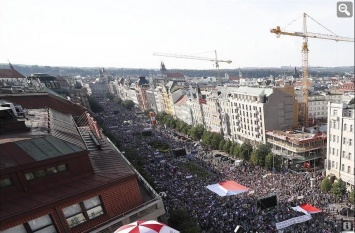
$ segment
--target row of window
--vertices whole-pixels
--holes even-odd
[[[74,227],[89,220],[97,217],[104,214],[103,206],[100,198],[101,197],[97,196],[92,198],[76,204],[70,206],[62,209],[63,213],[70,228]],[[25,223],[11,228],[1,232],[3,233],[56,233],[57,230],[50,215],[46,215]]]
[[[331,164],[332,168],[338,169],[338,162],[332,161]],[[346,171],[347,173],[351,174],[351,166],[347,166],[347,170]],[[345,171],[345,165],[343,164],[341,164],[341,171]],[[354,167],[354,173],[352,174],[355,174],[355,169]]]
[[[337,135],[331,135],[330,133],[330,140],[332,140],[334,142],[340,143],[339,142],[340,137]],[[342,144],[349,144],[347,145],[351,146],[353,141],[351,140],[353,139],[348,139],[347,141],[347,138],[343,137]]]
[[[344,123],[343,127],[343,131],[345,131],[349,130],[349,132],[353,132],[353,125],[350,125],[349,128],[348,128],[346,123]],[[339,129],[339,127],[338,122],[334,121],[333,120],[333,124],[329,125],[332,127],[330,128]]]
[[[349,151],[347,156],[346,157],[346,152],[344,151],[342,151],[342,158],[345,158],[351,160],[352,156],[352,153],[350,152]],[[336,155],[335,152],[335,148],[330,148],[329,153],[329,154],[338,156],[339,154],[339,149],[336,149]]]
[[[31,180],[58,173],[59,172],[63,172],[67,170],[67,166],[65,164],[61,164],[61,165],[50,167],[46,169],[43,169],[27,173],[25,175],[26,180]],[[9,178],[4,178],[0,180],[0,188],[4,188],[13,185],[12,180]]]
[[[50,167],[46,169],[43,169],[31,172],[25,174],[26,180],[30,180],[39,178],[50,175],[55,174],[59,172],[63,172],[67,170],[67,166],[65,164],[61,164],[61,165]]]

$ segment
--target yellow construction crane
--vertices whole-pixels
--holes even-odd
[[[278,39],[281,35],[285,35],[303,37],[302,50],[302,64],[303,68],[302,73],[303,98],[303,119],[305,127],[309,126],[308,125],[308,98],[309,80],[308,57],[308,51],[309,53],[308,44],[308,38],[313,38],[330,40],[339,41],[354,42],[354,38],[342,37],[339,36],[329,30],[305,13],[303,15],[303,32],[292,32],[282,31],[278,25],[275,29],[271,29],[271,33],[275,33]],[[323,34],[317,33],[307,32],[307,28],[306,19],[307,17],[311,19],[318,24],[333,34],[334,35]]]
[[[218,60],[217,57],[217,53],[215,49],[215,58],[199,57],[200,56],[184,55],[175,54],[163,53],[153,53],[154,56],[159,56],[170,57],[187,59],[200,60],[213,61],[215,64],[217,75],[217,84],[221,85],[221,79],[219,73],[219,62],[224,62],[229,64],[233,62],[230,60]]]

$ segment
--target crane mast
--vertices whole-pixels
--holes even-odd
[[[306,20],[307,16],[323,27],[329,31],[331,31],[313,19],[305,13],[303,15],[303,32],[292,32],[282,31],[280,26],[270,30],[271,33],[275,33],[278,39],[282,35],[295,36],[299,37],[303,37],[302,50],[302,87],[303,102],[302,111],[304,126],[307,127],[309,122],[308,123],[309,113],[308,114],[309,107],[308,103],[309,101],[309,85],[310,87],[309,78],[309,74],[308,55],[309,51],[308,44],[308,38],[313,38],[330,40],[337,41],[354,42],[354,38],[345,37],[341,37],[333,33],[333,35],[324,34],[308,32],[307,27]]]

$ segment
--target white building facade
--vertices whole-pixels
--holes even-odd
[[[354,188],[355,163],[354,154],[354,105],[348,105],[344,103],[338,104],[332,103],[328,103],[328,122],[327,139],[328,137],[327,148],[326,173],[328,175],[334,175],[338,178],[340,178],[347,183],[347,189]]]
[[[266,130],[283,130],[292,127],[294,123],[294,116],[293,112],[294,106],[294,97],[286,92],[281,91],[281,88],[268,88],[248,87],[242,86],[235,90],[231,91],[229,99],[230,101],[230,120],[231,136],[233,140],[239,143],[248,142],[254,145],[262,143],[266,143],[266,138],[265,134]]]

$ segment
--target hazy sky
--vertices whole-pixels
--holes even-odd
[[[0,63],[7,63],[8,58],[12,64],[31,64],[57,66],[92,66],[134,68],[151,68],[158,69],[162,60],[167,68],[194,69],[214,69],[213,62],[152,56],[154,52],[195,55],[214,58],[213,50],[217,50],[218,58],[224,60],[233,60],[232,64],[220,63],[220,68],[232,69],[240,67],[301,66],[302,62],[301,51],[302,38],[298,37],[283,36],[276,38],[275,34],[270,33],[270,29],[278,25],[284,27],[294,20],[297,20],[285,29],[289,31],[302,31],[302,13],[306,13],[339,36],[354,37],[354,18],[336,18],[336,0],[296,0],[292,1],[282,0],[275,1],[265,0],[158,0],[0,0]],[[309,66],[333,66],[354,65],[354,43],[314,39],[309,39]],[[330,33],[308,19],[308,32]]]

